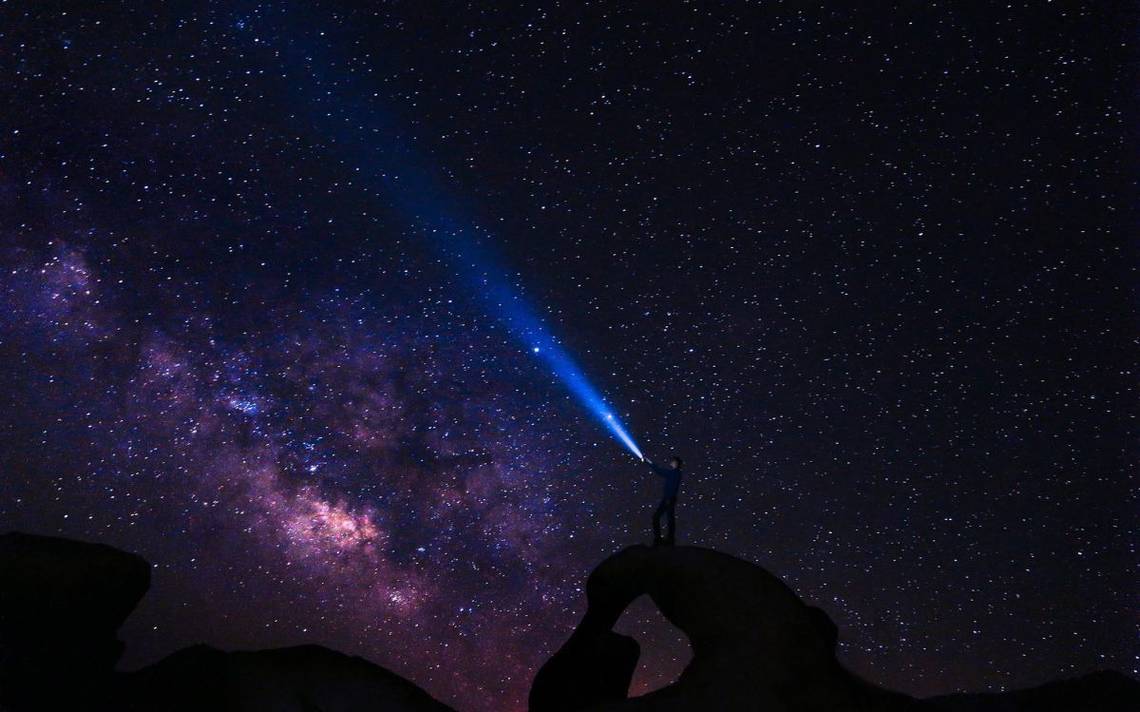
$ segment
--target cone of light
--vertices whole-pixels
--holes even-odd
[[[559,379],[576,399],[603,424],[618,441],[639,459],[644,459],[642,452],[624,426],[564,347],[559,343],[516,291],[505,287],[491,290],[490,294],[497,294],[499,298],[495,303],[501,318],[516,336],[531,344],[531,351],[545,362],[555,377]]]
[[[299,38],[312,35],[315,18],[292,14],[284,20],[292,25],[284,35],[295,39],[286,45],[281,58],[291,89],[299,94],[296,106],[309,109],[303,114],[309,127],[322,142],[340,152],[337,159],[354,167],[353,180],[359,179],[386,206],[381,209],[393,209],[446,261],[490,313],[497,317],[532,354],[537,355],[564,386],[632,454],[643,460],[642,453],[613,410],[525,298],[521,288],[487,244],[495,240],[469,217],[470,207],[440,179],[445,174],[409,140],[408,127],[377,103],[375,87],[364,85],[360,76],[335,69],[346,65],[343,58],[331,57],[329,45],[302,43]]]
[[[600,395],[562,349],[543,349],[536,346],[538,355],[544,356],[553,371],[567,387],[633,455],[640,459],[644,459],[642,452],[616,415],[610,410]]]
[[[531,352],[545,362],[551,372],[568,390],[627,449],[638,459],[644,459],[642,452],[617,416],[568,352],[549,330],[523,296],[520,290],[507,281],[505,274],[489,268],[484,254],[473,244],[457,244],[451,242],[448,252],[462,250],[465,264],[479,264],[481,268],[475,272],[478,295],[520,341],[528,345]]]

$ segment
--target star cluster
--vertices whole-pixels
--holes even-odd
[[[142,665],[191,642],[246,648],[316,642],[372,659],[463,710],[522,709],[532,673],[560,645],[584,608],[583,578],[604,555],[645,538],[658,486],[490,309],[478,266],[440,241],[435,211],[461,216],[472,245],[501,261],[511,291],[525,297],[652,458],[682,453],[689,469],[678,508],[681,541],[717,548],[765,565],[838,621],[843,661],[868,679],[915,694],[1016,687],[1097,668],[1133,669],[1134,463],[1135,314],[1126,220],[1130,18],[1079,3],[804,8],[800,4],[584,3],[172,3],[155,6],[1,3],[0,222],[0,525],[96,540],[138,552],[155,564],[154,586],[125,628],[129,665]],[[684,639],[642,601],[619,624],[644,646],[635,693],[668,683],[690,657]],[[423,195],[425,170],[446,193]]]

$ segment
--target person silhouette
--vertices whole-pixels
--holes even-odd
[[[652,524],[654,536],[654,545],[674,546],[676,529],[675,512],[676,502],[682,477],[682,469],[683,461],[679,456],[673,455],[668,466],[661,466],[648,459],[643,457],[643,462],[647,464],[655,474],[663,478],[663,489],[662,498],[653,515]],[[662,537],[661,521],[664,516],[666,523],[666,535]]]

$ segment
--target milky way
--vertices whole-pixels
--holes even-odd
[[[7,3],[0,8],[0,359],[0,527],[100,541],[142,554],[155,565],[153,588],[123,630],[129,668],[198,642],[239,649],[318,642],[381,663],[463,710],[522,709],[532,673],[561,644],[584,608],[583,579],[606,554],[644,540],[660,485],[574,401],[496,310],[502,293],[523,296],[654,458],[680,452],[689,468],[678,507],[680,538],[764,564],[837,620],[842,660],[870,680],[920,695],[1027,685],[1100,667],[1133,667],[1133,602],[1135,309],[1125,220],[1129,18],[1103,16],[1078,4],[833,9],[698,4],[517,5],[402,3],[245,3],[151,7]],[[668,683],[690,657],[685,641],[642,601],[620,625],[644,646],[635,693]],[[440,243],[439,224],[460,215],[471,251]],[[471,254],[494,254],[499,284],[487,286]],[[447,191],[423,195],[414,171],[428,171]]]
[[[322,625],[347,632],[364,652],[450,689],[502,699],[507,691],[502,683],[469,679],[470,670],[489,668],[500,680],[523,679],[539,646],[526,631],[553,606],[573,606],[579,593],[574,572],[562,570],[564,518],[585,515],[579,507],[566,505],[565,468],[554,463],[542,414],[516,392],[525,380],[516,373],[494,374],[499,359],[455,315],[393,317],[389,322],[336,298],[287,316],[266,313],[266,327],[226,346],[202,314],[182,320],[174,331],[132,324],[112,306],[81,252],[60,242],[42,263],[19,251],[8,253],[5,295],[11,309],[4,325],[15,346],[51,360],[41,385],[67,402],[61,420],[98,421],[84,428],[83,457],[98,457],[98,469],[77,479],[102,491],[101,513],[85,515],[90,527],[110,518],[160,535],[194,561],[170,564],[170,577],[220,576],[219,587],[246,596],[254,608],[281,593],[313,602]],[[451,678],[433,670],[451,655],[480,659],[488,648],[497,653]],[[282,623],[293,634],[329,635],[296,614]],[[407,643],[420,652],[427,643],[445,654],[427,661],[408,656]],[[50,452],[63,444],[49,424],[38,444]]]

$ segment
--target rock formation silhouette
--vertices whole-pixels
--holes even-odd
[[[716,551],[694,547],[659,547],[633,546],[613,555],[596,568],[587,580],[587,612],[568,640],[537,672],[530,694],[530,712],[649,712],[692,710],[791,712],[1131,712],[1140,709],[1140,683],[1119,673],[1105,672],[1025,690],[999,694],[955,695],[919,700],[869,684],[843,668],[836,657],[837,628],[823,610],[805,604],[778,578],[758,566]],[[638,650],[636,642],[611,630],[625,609],[640,595],[648,595],[669,621],[688,636],[694,657],[676,682],[643,696],[625,699],[637,662]]]
[[[921,701],[868,684],[843,668],[835,657],[837,629],[825,613],[804,603],[774,575],[753,564],[706,548],[633,546],[609,557],[587,579],[588,611],[567,642],[538,670],[530,694],[530,712],[610,711],[743,710],[770,712],[861,711],[890,712],[1132,712],[1140,709],[1140,683],[1120,673],[1104,672],[1004,694],[949,695]],[[0,712],[79,710],[86,712],[263,712],[446,712],[450,709],[408,680],[369,662],[315,645],[249,652],[227,652],[201,645],[188,648],[135,672],[113,672],[123,649],[116,632],[149,587],[149,565],[139,557],[105,546],[55,538],[12,533],[0,536]],[[611,630],[627,606],[641,595],[649,595],[667,619],[688,635],[694,658],[675,683],[641,697],[626,698],[640,652],[637,642]]]
[[[776,577],[755,565],[716,551],[693,547],[658,547],[632,546],[605,560],[587,579],[588,610],[569,640],[537,673],[530,695],[530,712],[567,712],[571,710],[874,710],[919,710],[922,706],[911,698],[867,684],[842,668],[835,657],[836,627],[822,610],[806,605]],[[628,641],[611,630],[623,612],[640,595],[649,595],[665,617],[689,637],[693,659],[675,683],[638,698],[623,700],[637,662]],[[620,664],[604,671],[606,661],[616,659]]]
[[[1031,688],[998,693],[952,694],[927,699],[931,712],[1125,712],[1129,710],[1140,710],[1140,683],[1118,672],[1112,671],[1097,671],[1083,676],[1050,682]]]
[[[124,650],[115,633],[149,588],[151,566],[141,558],[104,545],[15,533],[0,535],[0,709],[64,708],[69,702],[96,699],[105,694],[114,667]],[[61,676],[66,676],[67,685],[60,685]]]
[[[425,691],[398,675],[365,660],[313,645],[249,652],[224,652],[208,646],[198,645],[179,651],[147,668],[120,676],[112,697],[116,708],[125,712],[144,712],[159,709],[169,712],[197,712],[205,710],[251,711],[256,710],[322,712],[450,712],[451,708],[433,699]]]
[[[116,674],[112,671],[124,648],[115,633],[149,587],[150,567],[142,558],[105,546],[57,538],[11,533],[0,536],[0,712],[73,710],[87,712],[449,712],[449,708],[412,683],[377,665],[315,645],[251,652],[223,652],[203,645],[184,649],[140,671]]]

